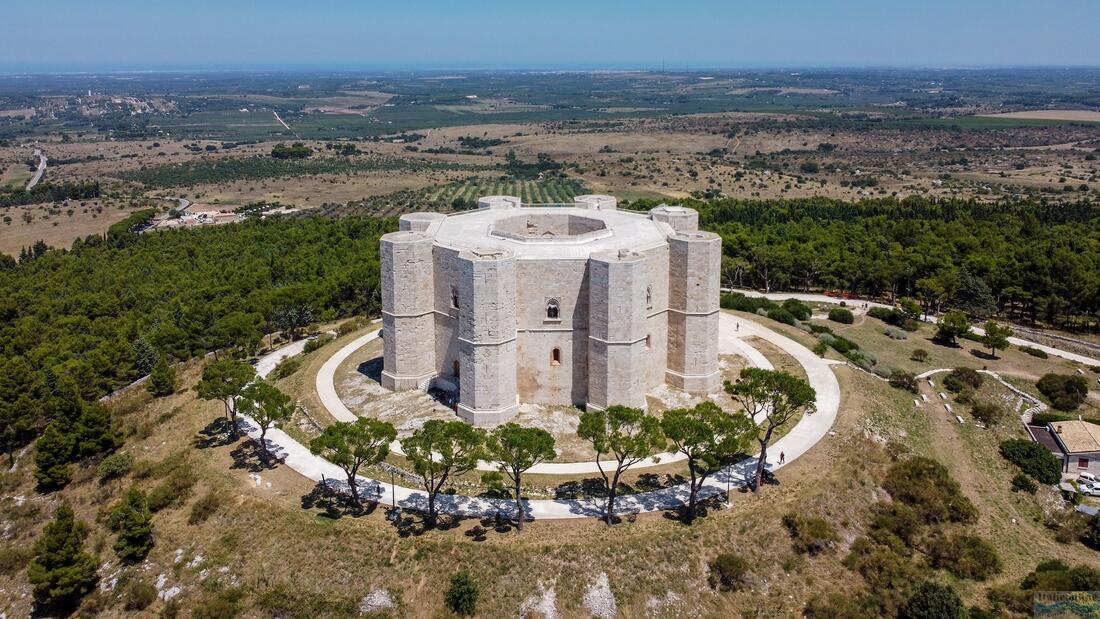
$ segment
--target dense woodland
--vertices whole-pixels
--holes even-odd
[[[20,436],[6,435],[5,451],[31,438],[48,421],[35,400],[20,399],[23,394],[39,392],[44,381],[71,378],[85,400],[93,400],[148,373],[160,358],[183,360],[219,349],[255,350],[263,333],[297,328],[301,323],[377,311],[380,300],[378,288],[378,241],[380,234],[397,229],[395,220],[352,218],[337,220],[316,217],[300,219],[273,218],[233,225],[139,235],[115,230],[105,236],[93,236],[78,242],[71,251],[54,250],[30,252],[20,264],[0,263],[0,426],[23,426]]]
[[[704,202],[688,200],[684,204],[700,210],[701,225],[723,236],[723,285],[771,290],[828,290],[892,300],[905,296],[919,298],[930,311],[956,306],[976,318],[1000,312],[1015,320],[1040,321],[1076,329],[1096,329],[1100,300],[1100,205],[1089,203],[1011,203],[993,204],[960,200],[936,201],[922,198],[869,200],[856,203],[815,197],[815,199],[769,201],[726,199]],[[646,210],[656,203],[636,202],[629,207]]]

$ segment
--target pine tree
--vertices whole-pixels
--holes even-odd
[[[95,402],[83,405],[81,414],[77,425],[78,455],[87,457],[107,454],[114,451],[123,441],[114,427],[110,410],[103,404]]]
[[[39,485],[46,489],[58,489],[68,484],[71,478],[71,463],[75,449],[75,439],[71,432],[67,431],[59,421],[50,422],[36,444],[35,457],[35,478]]]
[[[148,340],[144,337],[137,337],[131,344],[132,351],[134,359],[134,368],[142,375],[150,374],[158,360],[158,355],[156,350]]]
[[[94,588],[98,566],[97,560],[83,550],[86,527],[83,522],[77,520],[69,504],[62,504],[53,521],[46,526],[42,534],[34,545],[34,556],[28,568],[28,579],[32,586],[36,602],[47,607],[69,607]]]
[[[161,397],[173,394],[177,388],[177,377],[175,368],[162,356],[154,365],[149,375],[148,388],[149,393],[155,397]]]
[[[113,549],[121,560],[132,563],[142,560],[153,547],[153,532],[151,520],[152,516],[144,493],[135,488],[131,488],[121,503],[115,507],[110,516],[110,526],[119,533]]]

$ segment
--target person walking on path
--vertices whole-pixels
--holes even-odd
[[[779,460],[779,464],[781,465],[785,463],[785,453],[781,450]]]

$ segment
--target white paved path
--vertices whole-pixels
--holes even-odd
[[[868,300],[855,298],[843,299],[819,293],[762,293],[757,291],[741,289],[731,289],[730,291],[752,297],[763,297],[775,301],[780,301],[792,298],[807,302],[830,303],[835,304],[845,301],[848,305],[868,303],[870,307],[892,308],[890,305]],[[1100,359],[1091,357],[1045,345],[1018,337],[1009,337],[1008,341],[1012,344],[1018,346],[1028,346],[1045,352],[1050,355],[1091,366],[1100,366]],[[980,337],[985,335],[984,329],[972,325],[971,331]],[[933,323],[937,320],[932,316],[925,316],[923,320]]]
[[[829,366],[802,345],[753,321],[722,313],[720,342],[730,343],[731,339],[754,336],[767,340],[791,355],[804,367],[811,385],[817,392],[816,413],[804,416],[794,428],[770,447],[769,470],[775,470],[795,460],[811,448],[827,434],[837,415],[840,397],[839,385]],[[345,477],[341,469],[317,456],[278,428],[267,432],[268,448],[282,457],[285,465],[314,481],[326,480],[331,486],[340,487]],[[559,519],[602,516],[604,499],[543,499],[526,501],[527,513],[536,519]],[[617,503],[617,513],[625,514],[657,511],[677,508],[686,502],[688,491],[686,484],[667,489],[621,497]],[[437,499],[441,513],[475,517],[512,514],[515,510],[514,500],[488,499],[458,495],[441,495]],[[389,485],[362,477],[360,481],[363,495],[385,503],[393,496],[401,507],[417,510],[426,510],[426,494],[421,490]],[[748,478],[756,463],[756,457],[747,459],[708,479],[700,494],[700,499],[721,494],[729,484],[736,488]],[[247,433],[255,440],[260,433],[251,419],[242,417]],[[268,370],[276,365],[265,357],[256,366]],[[376,332],[356,339],[364,344],[377,336]],[[333,370],[354,351],[350,351],[332,366]],[[784,465],[776,461],[780,452],[786,456]],[[270,355],[283,356],[281,350]],[[329,361],[339,357],[343,349]]]

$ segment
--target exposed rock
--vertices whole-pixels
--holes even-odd
[[[589,585],[583,598],[583,603],[593,617],[600,619],[614,619],[617,613],[617,605],[613,594],[610,589],[607,573],[600,573],[595,582]]]

